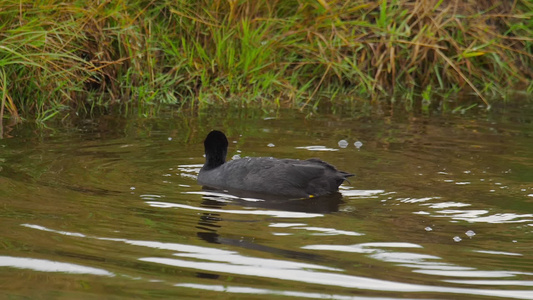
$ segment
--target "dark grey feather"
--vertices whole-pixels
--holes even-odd
[[[203,185],[223,189],[233,189],[299,198],[329,194],[338,191],[338,187],[343,183],[345,179],[354,175],[346,172],[339,171],[333,166],[319,159],[298,160],[294,159],[278,159],[270,157],[244,158],[225,162],[228,142],[224,134],[218,131],[212,131],[204,141],[206,157],[206,162],[198,175],[198,182]],[[225,159],[220,159],[223,154]]]

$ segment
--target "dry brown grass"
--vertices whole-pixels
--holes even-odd
[[[193,103],[198,104],[236,102],[247,104],[306,107],[325,99],[335,101],[335,95],[343,95],[343,99],[364,99],[373,100],[396,94],[409,101],[422,94],[426,98],[433,93],[448,94],[468,90],[474,91],[487,106],[491,96],[505,94],[508,89],[521,88],[532,91],[533,4],[528,0],[494,1],[391,0],[387,1],[236,1],[209,0],[197,1],[100,1],[83,5],[53,0],[38,2],[6,0],[1,3],[0,52],[0,77],[1,109],[13,117],[36,115],[43,120],[53,117],[60,111],[73,108],[89,110],[98,105],[126,104],[141,107],[162,103],[179,104]]]

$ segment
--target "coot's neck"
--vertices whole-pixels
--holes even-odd
[[[206,161],[203,167],[204,170],[208,170],[216,168],[225,163],[227,153],[227,149],[217,149],[214,151],[206,151],[205,155],[206,159]]]

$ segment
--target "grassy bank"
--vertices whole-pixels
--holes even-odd
[[[64,110],[90,110],[99,105],[147,106],[162,103],[182,105],[232,102],[243,104],[306,107],[317,105],[321,101],[371,101],[384,96],[408,102],[419,96],[430,102],[435,93],[447,95],[467,90],[478,95],[480,103],[490,104],[492,96],[517,88],[532,92],[533,54],[533,4],[530,0],[500,1],[452,1],[424,0],[354,1],[296,0],[278,1],[198,0],[109,1],[1,0],[0,5],[0,89],[2,111],[11,116],[36,117],[44,121]]]

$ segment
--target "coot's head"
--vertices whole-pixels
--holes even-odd
[[[209,133],[204,141],[205,154],[206,158],[206,162],[203,168],[206,170],[215,168],[225,163],[227,152],[228,145],[228,141],[224,133],[220,131],[214,130]]]

